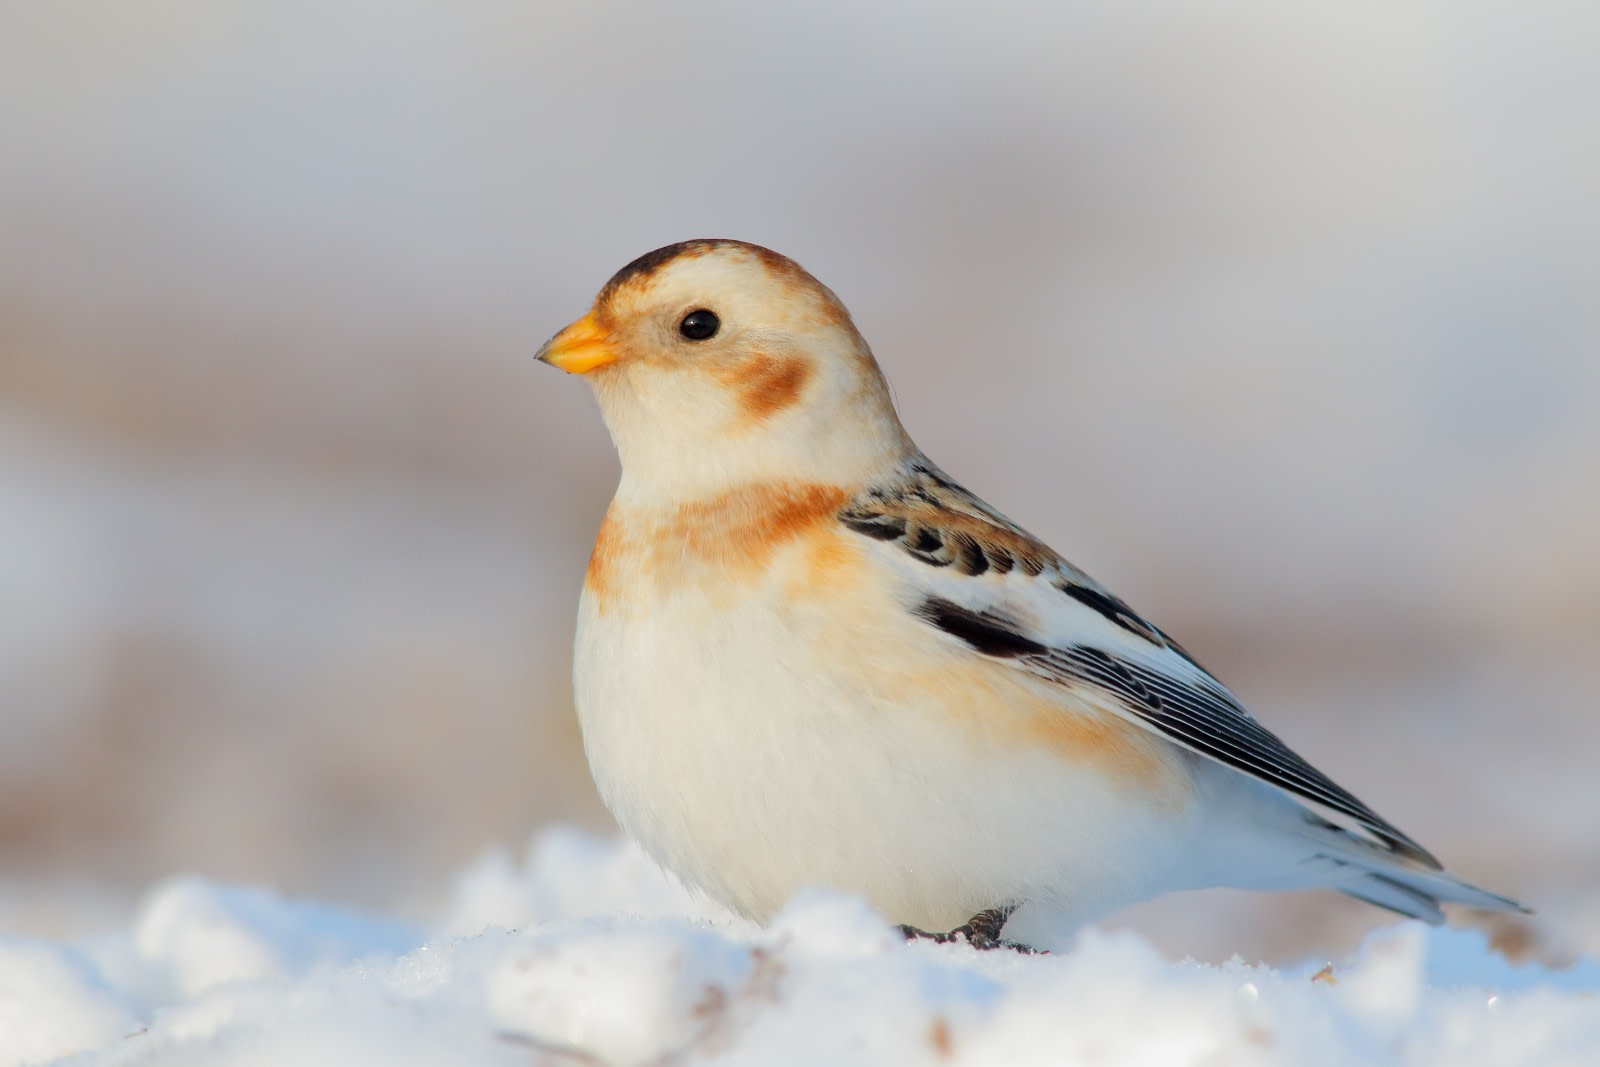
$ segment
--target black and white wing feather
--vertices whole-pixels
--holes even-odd
[[[910,606],[922,619],[986,656],[1001,659],[1044,679],[1101,690],[1133,721],[1183,747],[1277,787],[1354,824],[1391,853],[1437,871],[1440,863],[1407,835],[1299,756],[1255,719],[1233,695],[1172,640],[1089,577],[924,461],[911,466],[900,480],[864,492],[840,514],[840,520],[858,534],[894,545],[932,570],[919,585],[927,594]]]

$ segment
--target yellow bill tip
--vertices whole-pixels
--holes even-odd
[[[568,373],[583,374],[616,360],[617,354],[611,345],[609,334],[599,325],[592,311],[555,335],[538,353],[537,359]]]

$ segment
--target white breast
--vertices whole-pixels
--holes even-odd
[[[823,533],[785,549],[756,574],[705,573],[666,588],[620,570],[603,601],[586,587],[576,632],[575,695],[588,758],[602,796],[622,827],[662,864],[745,915],[765,920],[800,887],[823,884],[860,892],[892,921],[948,930],[984,908],[1026,900],[1059,920],[1076,923],[1162,891],[1196,823],[1187,757],[1158,739],[1109,724],[1105,742],[1074,751],[1075,714],[1099,723],[1094,709],[1064,710],[1059,692],[959,647],[908,612],[884,547],[847,534]]]

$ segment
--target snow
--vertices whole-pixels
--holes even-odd
[[[677,884],[629,845],[551,829],[534,842],[525,863],[492,853],[459,875],[444,913],[426,927],[193,877],[173,878],[151,889],[126,929],[64,941],[0,939],[0,1064],[203,1064],[213,1067],[345,1064],[742,1064],[1588,1064],[1600,1057],[1600,961],[1587,958],[1564,970],[1513,964],[1494,952],[1479,931],[1403,924],[1376,930],[1348,960],[1275,969],[1234,960],[1219,966],[1166,959],[1137,934],[1089,929],[1064,952],[1031,956],[901,940],[884,920],[855,897],[821,890],[802,893],[766,928],[731,916]]]

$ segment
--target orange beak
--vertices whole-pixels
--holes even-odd
[[[615,361],[619,357],[611,345],[609,335],[600,327],[592,311],[555,335],[538,353],[537,359],[569,373],[584,374],[596,368]]]

